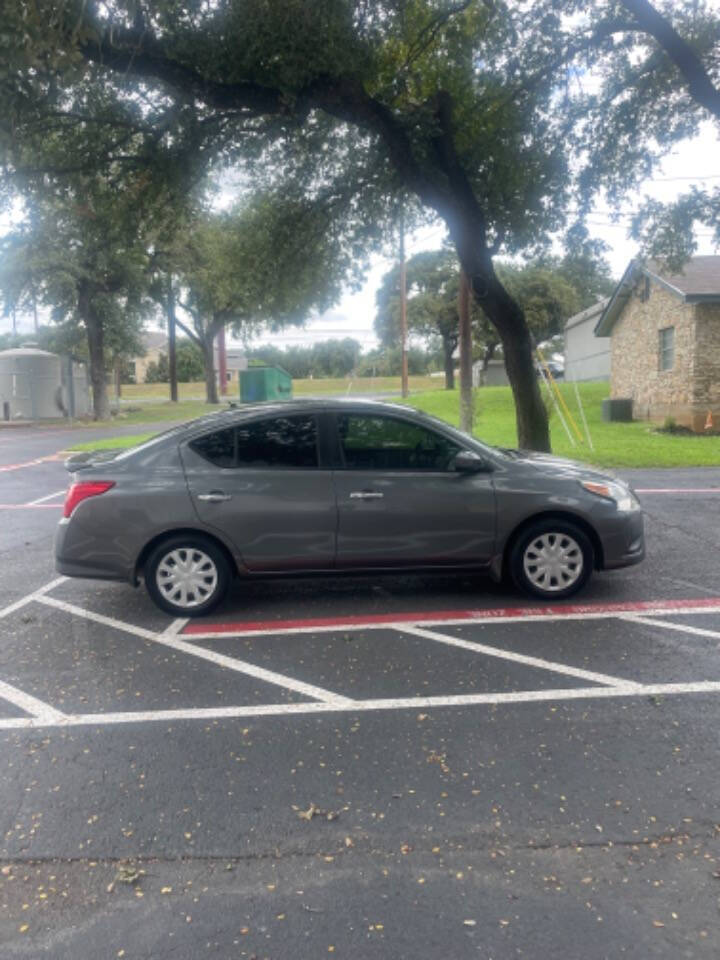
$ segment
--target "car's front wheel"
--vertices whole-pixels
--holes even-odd
[[[546,599],[562,599],[575,593],[585,585],[591,576],[594,563],[594,553],[591,541],[582,529],[568,521],[541,520],[533,524],[522,533],[513,546],[509,560],[509,568],[513,581],[524,592]]]
[[[146,561],[144,571],[145,585],[153,601],[163,610],[177,617],[193,617],[207,613],[220,603],[226,593],[230,579],[230,567],[222,550],[210,540],[201,536],[178,535],[166,539],[155,548]]]

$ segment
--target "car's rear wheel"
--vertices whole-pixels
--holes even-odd
[[[207,613],[220,603],[226,593],[230,579],[230,567],[222,550],[210,540],[198,535],[178,535],[166,539],[153,550],[145,563],[144,577],[147,590],[153,600],[161,609],[178,617],[193,617]]]
[[[594,563],[594,553],[591,541],[582,529],[568,521],[541,520],[525,529],[513,545],[509,560],[509,569],[514,582],[524,592],[546,599],[561,599],[577,592],[586,584],[591,575]]]

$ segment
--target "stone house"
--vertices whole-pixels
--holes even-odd
[[[137,356],[130,359],[130,367],[134,375],[135,383],[146,383],[147,370],[150,363],[158,363],[161,353],[167,355],[168,347],[168,338],[166,333],[158,331],[146,331],[141,334],[141,339],[145,352],[142,356]]]
[[[567,320],[564,331],[565,339],[565,379],[577,381],[606,380],[610,379],[610,337],[596,337],[595,331],[599,318],[608,305],[610,298],[606,298],[580,312]]]
[[[668,417],[697,432],[703,432],[710,411],[716,431],[720,426],[720,256],[698,256],[689,261],[680,273],[665,272],[657,264],[632,261],[612,295],[595,328],[596,337],[611,337],[611,398],[632,398],[634,418],[661,421]]]

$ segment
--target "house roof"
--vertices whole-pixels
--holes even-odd
[[[720,302],[720,255],[694,257],[686,263],[681,272],[673,273],[664,270],[656,261],[649,261],[646,265],[635,260],[631,261],[622,278],[612,295],[595,328],[595,335],[601,337],[610,335],[613,327],[630,297],[638,276],[643,275],[656,282],[672,293],[683,303]]]
[[[565,326],[566,331],[599,316],[604,310],[610,301],[610,298],[605,298],[585,309],[579,313],[574,315],[567,320]]]
[[[168,340],[167,334],[162,331],[147,330],[142,333],[141,338],[143,344],[146,350],[159,349],[167,346]]]

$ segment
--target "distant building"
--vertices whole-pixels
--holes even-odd
[[[141,336],[141,341],[145,350],[145,355],[132,358],[129,362],[131,371],[134,376],[135,383],[147,383],[147,368],[152,363],[158,364],[161,353],[167,356],[168,348],[168,339],[167,334],[161,331],[145,331]]]
[[[248,361],[246,356],[242,350],[228,345],[226,348],[226,379],[228,384],[237,385],[240,371],[247,370],[248,366]],[[214,364],[216,375],[219,381],[219,354],[217,340],[214,347]]]
[[[568,319],[565,326],[565,379],[579,381],[600,380],[609,380],[611,371],[610,337],[596,336],[595,329],[602,314],[610,302],[610,298],[606,298]]]
[[[136,383],[146,383],[148,366],[152,363],[158,364],[161,355],[168,356],[168,339],[167,334],[161,331],[145,331],[141,336],[141,340],[146,352],[143,356],[134,357],[130,361],[130,368]],[[233,384],[237,384],[240,371],[247,369],[247,358],[242,350],[228,345],[226,352],[227,382]],[[219,361],[217,340],[214,349],[214,364],[217,378],[219,378]]]
[[[720,424],[720,256],[699,256],[691,259],[679,274],[668,273],[653,262],[646,265],[631,262],[603,312],[595,329],[597,337],[611,337],[611,398],[631,398],[634,418],[657,420],[672,416],[677,423],[702,433],[710,413],[716,430]]]
[[[483,365],[483,361],[477,361],[473,364],[472,371],[472,382],[474,387],[489,386],[507,386],[509,382],[503,357],[490,360],[484,370]]]

